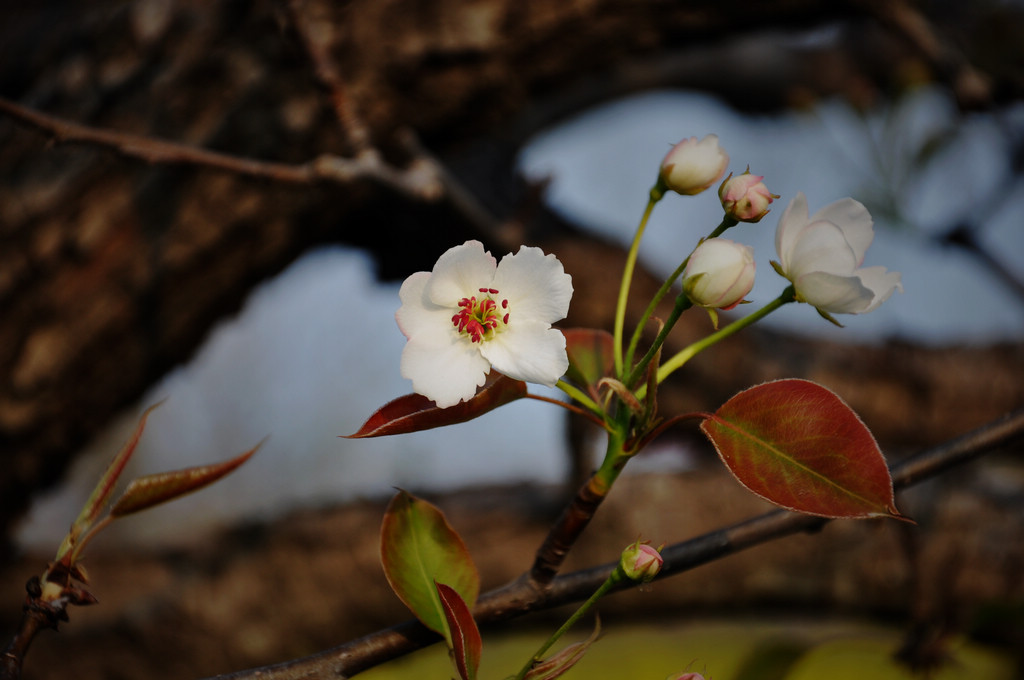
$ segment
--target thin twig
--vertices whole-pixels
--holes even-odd
[[[438,200],[443,194],[443,186],[436,174],[426,171],[421,164],[414,164],[405,170],[390,166],[373,155],[345,158],[330,154],[324,154],[309,162],[296,165],[240,157],[146,136],[112,131],[83,125],[33,110],[0,97],[0,112],[47,135],[59,143],[81,144],[109,149],[124,157],[140,160],[152,164],[182,164],[214,168],[238,174],[294,184],[311,184],[320,181],[347,184],[359,180],[374,181],[417,200]]]
[[[311,25],[305,12],[305,0],[289,0],[287,7],[291,22],[314,68],[315,75],[326,90],[330,98],[335,115],[356,156],[371,155],[380,155],[372,143],[369,131],[359,115],[337,68],[322,44],[314,37]]]
[[[326,153],[304,164],[288,164],[241,157],[147,136],[113,131],[87,126],[37,111],[0,97],[0,113],[39,131],[59,143],[78,144],[103,148],[125,157],[153,164],[179,164],[213,168],[237,174],[291,184],[312,184],[318,182],[347,184],[360,180],[374,181],[414,200],[433,202],[443,198],[485,238],[502,247],[511,249],[515,245],[509,235],[512,225],[498,219],[432,154],[420,144],[415,133],[408,128],[396,131],[396,140],[408,153],[411,160],[405,168],[397,168],[387,163],[377,153],[365,153],[352,159]]]
[[[409,621],[304,658],[282,664],[217,676],[215,680],[296,680],[300,678],[348,678],[371,667],[419,649],[440,639],[416,621]],[[711,561],[778,538],[819,528],[831,520],[782,510],[777,510],[668,547],[661,551],[666,563],[658,579],[689,570]],[[511,619],[527,613],[583,600],[604,582],[617,565],[617,561],[556,577],[547,589],[537,590],[526,577],[482,595],[473,613],[479,623],[495,623]],[[1022,409],[952,441],[926,450],[893,467],[894,486],[899,489],[912,486],[1000,447],[1024,433],[1024,413]],[[624,583],[621,588],[634,587],[634,583]]]
[[[458,178],[428,149],[422,145],[414,131],[409,128],[401,128],[396,133],[396,140],[413,160],[409,167],[410,173],[417,165],[434,174],[443,187],[444,197],[448,204],[471,225],[475,228],[482,238],[512,252],[521,242],[519,235],[520,227],[515,220],[502,220],[495,216],[463,182]]]
[[[881,25],[889,28],[899,35],[926,60],[942,79],[946,80],[961,104],[974,106],[991,104],[992,94],[989,79],[971,64],[965,54],[948,39],[943,39],[925,14],[917,7],[905,0],[854,0],[854,4],[868,13]]]

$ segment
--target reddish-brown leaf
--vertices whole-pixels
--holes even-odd
[[[247,461],[258,449],[260,444],[232,459],[220,463],[149,475],[132,480],[110,511],[111,518],[133,514],[198,490],[218,480],[236,469]]]
[[[450,632],[452,654],[456,668],[462,680],[475,680],[482,656],[482,640],[478,628],[469,608],[459,594],[451,587],[435,581],[435,585]]]
[[[725,403],[716,413],[701,424],[701,429],[713,443],[725,465],[740,482],[754,493],[784,508],[829,518],[902,517],[895,506],[891,476],[881,452],[871,433],[854,411],[830,390],[807,380],[788,379],[766,383],[741,392]]]
[[[75,546],[78,540],[95,522],[109,500],[120,476],[137,447],[149,416],[162,402],[158,402],[145,410],[141,416],[133,434],[111,461],[86,502],[58,550],[56,560],[61,561]]]
[[[491,370],[485,383],[470,400],[442,409],[437,407],[432,400],[418,394],[410,394],[396,399],[383,406],[369,418],[357,432],[343,437],[348,438],[365,438],[414,432],[468,421],[527,395],[527,387],[525,382],[513,379]]]
[[[582,328],[562,330],[566,340],[566,349],[570,365],[565,376],[580,386],[594,386],[604,377],[611,375],[614,364],[614,338],[608,331]]]

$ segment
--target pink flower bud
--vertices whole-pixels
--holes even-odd
[[[763,182],[763,176],[757,176],[750,174],[749,169],[744,173],[737,176],[730,175],[722,184],[719,189],[719,196],[726,214],[738,221],[755,223],[761,220],[769,210],[769,206],[778,195],[771,194]]]
[[[677,675],[670,676],[667,680],[705,680],[703,675],[699,673],[693,672],[684,672]]]
[[[647,582],[653,579],[660,571],[664,562],[659,549],[653,548],[649,544],[638,541],[626,548],[621,555],[620,566],[627,577],[636,581]]]
[[[722,177],[730,157],[719,147],[717,135],[711,134],[698,142],[696,137],[682,140],[671,149],[662,161],[659,178],[666,188],[685,195],[695,195],[707,189]]]
[[[728,310],[740,303],[753,287],[756,267],[752,248],[723,238],[711,238],[702,242],[691,255],[682,275],[683,290],[694,304],[711,309],[717,308]]]

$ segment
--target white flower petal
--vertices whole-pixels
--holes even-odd
[[[860,266],[863,261],[865,253],[873,239],[873,221],[866,207],[859,202],[851,198],[846,198],[835,202],[821,209],[810,218],[810,222],[827,221],[837,226],[842,232],[845,239],[854,252],[856,259],[856,266]]]
[[[412,381],[415,391],[433,400],[441,407],[449,407],[472,397],[492,367],[514,378],[553,386],[568,368],[564,336],[549,324],[565,316],[572,293],[571,279],[554,256],[546,256],[538,248],[522,248],[518,254],[506,256],[500,267],[479,242],[470,241],[446,252],[438,261],[432,271],[413,274],[403,283],[400,293],[402,304],[395,314],[399,327],[408,339],[402,355],[401,374]],[[472,333],[460,331],[451,319],[461,313],[490,316],[473,322]],[[474,296],[478,299],[472,310],[460,310],[459,301]],[[488,297],[501,306],[495,309],[485,306],[492,304]],[[509,314],[507,326],[500,318]]]
[[[438,407],[445,408],[472,398],[477,388],[483,384],[490,366],[488,361],[481,354],[478,347],[465,338],[449,332],[439,333],[421,333],[408,341],[402,353],[400,368],[403,377],[411,380],[415,392],[435,401]]]
[[[462,245],[451,248],[442,255],[435,264],[425,293],[433,303],[454,308],[461,299],[479,294],[480,287],[490,287],[497,264],[495,258],[485,251],[482,244],[477,241],[468,241]]]
[[[776,232],[776,250],[779,256],[783,269],[788,272],[791,260],[791,252],[803,229],[808,223],[807,219],[808,209],[806,197],[802,192],[798,192],[781,215]]]
[[[834,224],[824,221],[817,221],[807,225],[791,249],[789,267],[785,271],[796,280],[812,272],[823,271],[842,276],[851,276],[858,265],[856,254],[847,242],[840,228]]]
[[[480,346],[481,352],[496,370],[512,378],[551,387],[563,376],[568,368],[565,337],[560,331],[548,327],[546,323],[528,320],[520,323],[511,324],[502,332]]]
[[[886,300],[896,288],[902,290],[898,273],[886,271],[884,267],[860,268],[866,251],[873,239],[872,217],[862,204],[850,198],[837,201],[820,210],[808,219],[806,198],[799,192],[781,216],[776,233],[776,246],[784,275],[792,281],[798,298],[825,312],[858,314],[870,311]]]
[[[450,318],[450,312],[447,308],[443,308],[433,304],[425,297],[425,289],[431,277],[429,272],[418,272],[409,276],[403,283],[398,294],[402,304],[395,314],[396,321],[401,331],[408,338],[412,338],[420,329],[428,329],[437,322],[439,314]]]
[[[560,261],[552,254],[545,255],[540,248],[523,246],[515,255],[506,255],[499,263],[491,285],[500,292],[497,297],[509,300],[510,327],[514,327],[525,321],[538,321],[548,325],[562,319],[566,316],[573,291],[570,275],[566,274]]]
[[[872,291],[874,298],[868,307],[862,311],[867,312],[874,309],[889,298],[894,291],[898,290],[902,293],[901,275],[897,272],[888,272],[884,266],[875,266],[858,269],[855,274],[860,278],[863,285]]]
[[[862,284],[861,280],[856,276],[843,276],[819,271],[810,273],[794,282],[798,295],[806,302],[817,308],[830,313],[841,313],[856,314],[868,311],[875,297],[874,293]]]

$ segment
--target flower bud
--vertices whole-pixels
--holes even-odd
[[[673,675],[665,680],[705,680],[704,676],[699,673],[693,672],[684,672],[680,674]]]
[[[761,220],[769,210],[769,206],[778,195],[771,194],[763,182],[763,176],[757,176],[750,174],[749,169],[744,173],[737,176],[730,175],[722,184],[719,189],[719,196],[726,215],[738,221],[755,223]]]
[[[627,577],[635,581],[647,582],[653,579],[660,571],[664,562],[659,549],[653,548],[649,544],[638,541],[626,548],[621,555],[620,566]]]
[[[719,147],[717,135],[711,134],[698,142],[696,137],[685,139],[675,145],[668,153],[662,162],[659,177],[660,181],[666,188],[685,195],[694,195],[702,192],[720,179],[724,172],[729,160],[728,155]]]
[[[713,238],[703,241],[691,254],[682,276],[683,290],[692,302],[698,306],[728,310],[740,303],[753,286],[756,266],[751,247],[722,238]]]

